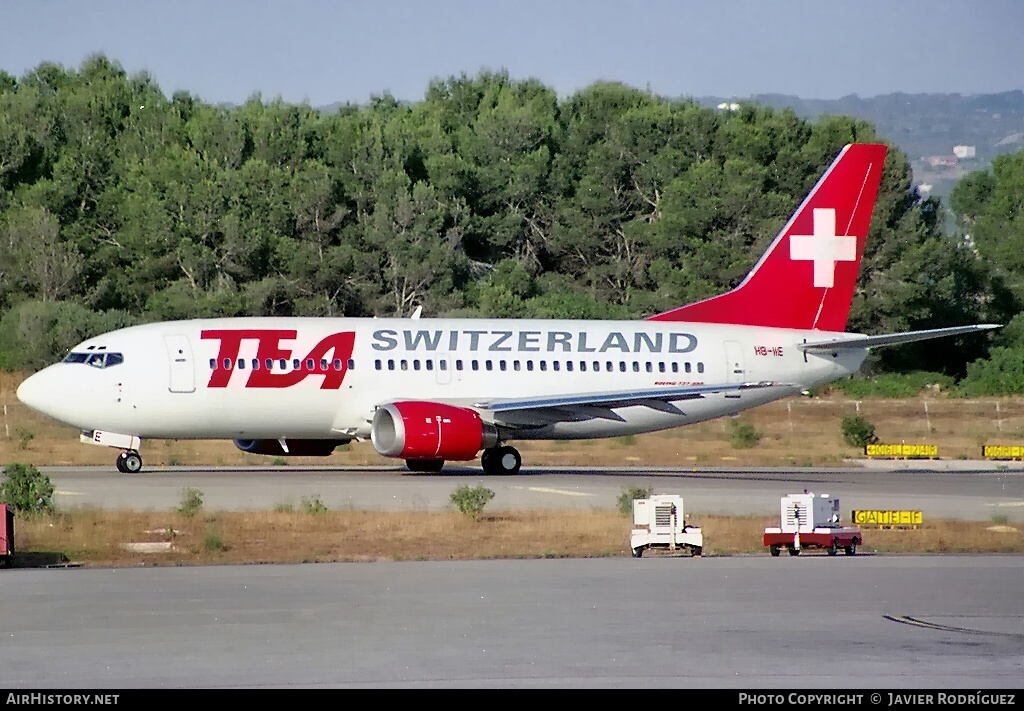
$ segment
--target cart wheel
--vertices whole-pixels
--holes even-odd
[[[642,557],[643,551],[643,547],[638,547],[640,548],[635,548],[631,550],[632,554],[633,557],[638,558]]]
[[[845,555],[855,555],[856,551],[857,543],[856,539],[853,539],[850,544],[845,547]]]
[[[799,555],[800,551],[800,549],[799,549],[794,546],[789,546],[788,551],[791,556],[795,556]]]
[[[780,556],[780,550],[781,550],[779,545],[770,545],[769,549],[771,556],[776,557]]]
[[[691,550],[692,552],[692,556],[695,557],[700,557],[702,554],[702,547],[700,546],[693,546]]]
[[[827,550],[828,556],[836,556],[839,547],[837,539],[833,539],[830,545]]]

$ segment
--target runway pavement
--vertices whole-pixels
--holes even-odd
[[[150,469],[138,474],[120,474],[112,467],[42,467],[57,489],[56,500],[59,507],[95,507],[117,509],[170,509],[178,506],[185,486],[201,490],[208,510],[266,510],[282,504],[298,505],[303,497],[318,497],[327,507],[378,510],[444,510],[450,507],[450,493],[461,484],[484,484],[497,494],[488,506],[489,510],[534,508],[563,509],[615,508],[618,495],[627,487],[652,487],[655,493],[682,494],[689,514],[771,515],[778,513],[780,496],[805,490],[839,496],[844,517],[853,509],[920,509],[926,518],[989,520],[997,516],[1013,522],[1024,521],[1024,467],[1019,463],[920,461],[916,462],[872,462],[837,468],[730,468],[666,468],[532,467],[515,476],[486,476],[474,465],[455,466],[441,474],[414,474],[401,467],[341,467],[183,468]]]
[[[0,689],[265,688],[758,688],[987,690],[1019,689],[1024,673],[1024,615],[1020,606],[1024,556],[919,557],[839,556],[601,559],[370,563],[135,569],[0,570]]]

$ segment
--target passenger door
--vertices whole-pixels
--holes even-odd
[[[164,339],[168,355],[169,367],[169,391],[175,393],[191,393],[195,391],[195,370],[190,343],[186,335],[166,335]]]

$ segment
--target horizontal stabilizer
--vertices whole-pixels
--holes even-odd
[[[959,335],[984,331],[1002,327],[1002,324],[978,324],[974,325],[870,336],[860,336],[852,334],[848,337],[826,341],[798,344],[797,348],[806,352],[828,352],[846,349],[859,349],[900,344],[943,337]]]

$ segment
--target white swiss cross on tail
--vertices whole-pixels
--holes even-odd
[[[813,213],[813,235],[790,235],[790,258],[795,261],[813,260],[813,286],[818,287],[831,288],[834,284],[834,269],[837,261],[856,261],[856,237],[836,235],[836,223],[835,210],[831,208],[814,208]]]

